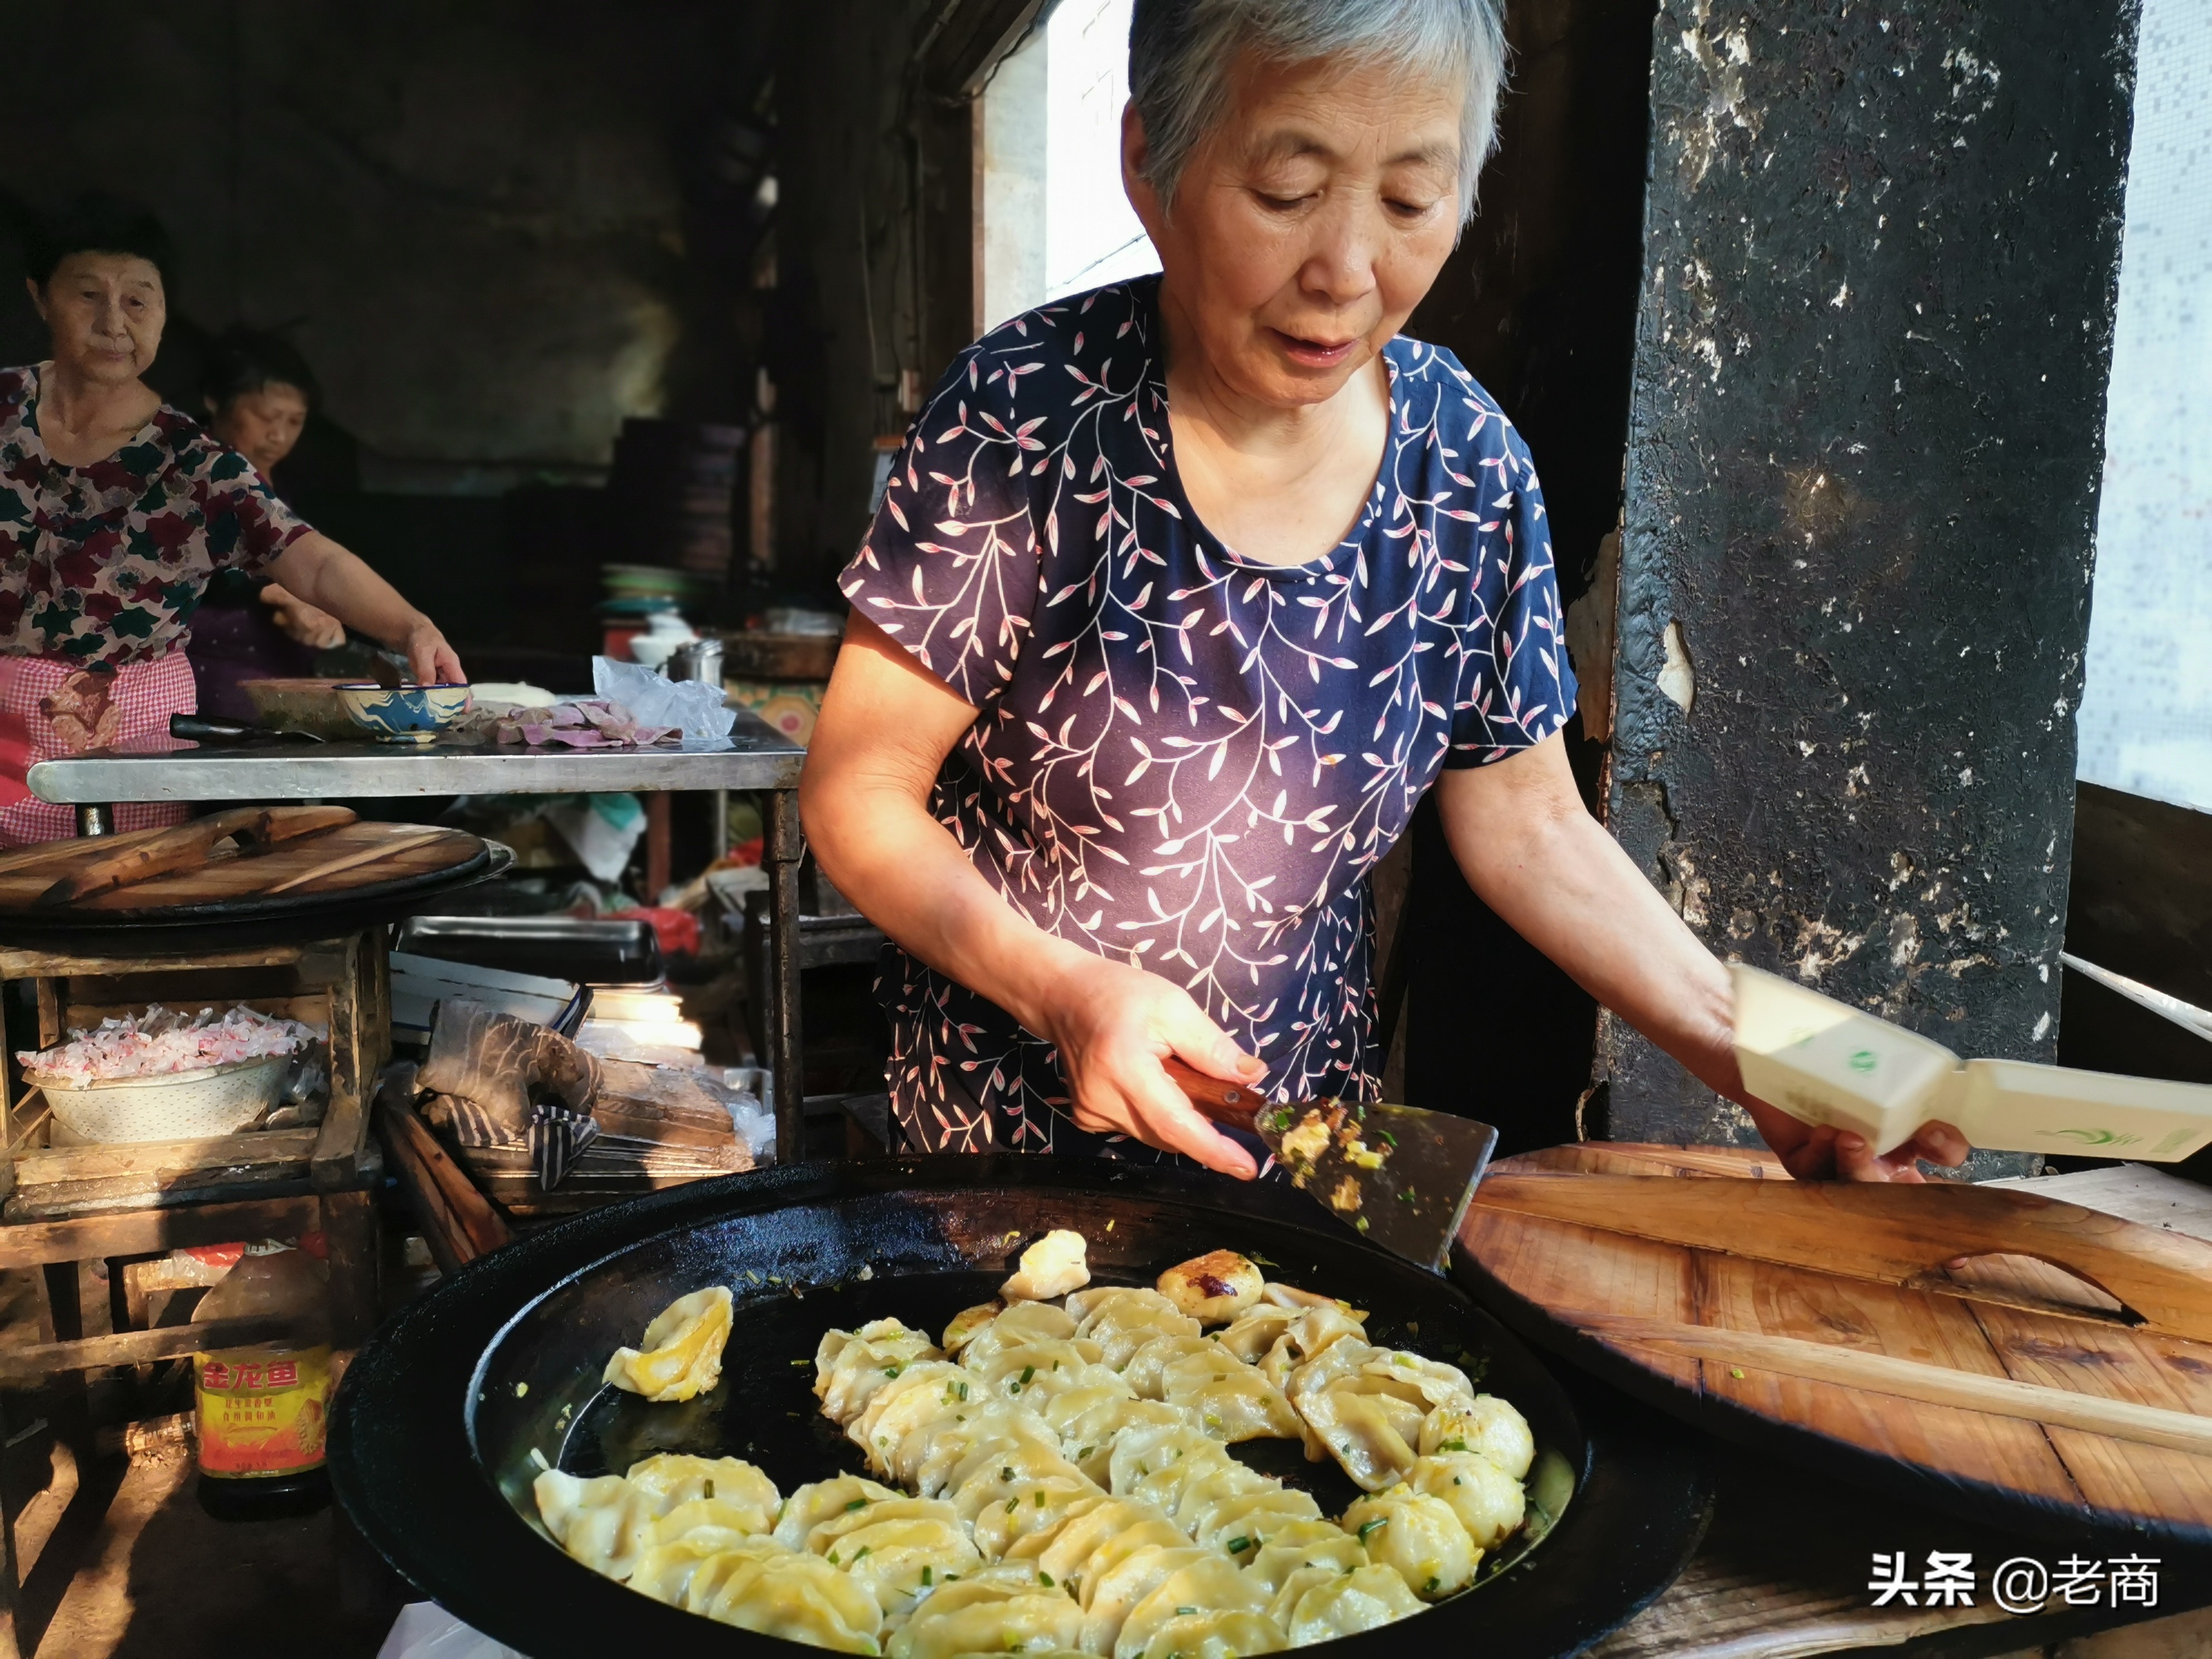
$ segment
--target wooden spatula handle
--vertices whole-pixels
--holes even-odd
[[[1249,1131],[1253,1128],[1255,1114],[1265,1103],[1259,1091],[1219,1079],[1199,1071],[1171,1055],[1161,1062],[1170,1077],[1206,1116],[1225,1126]]]

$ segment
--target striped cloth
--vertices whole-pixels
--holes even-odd
[[[166,738],[169,714],[195,709],[194,679],[185,653],[179,649],[153,660],[124,665],[110,674],[46,658],[0,655],[0,846],[21,846],[68,838],[76,835],[75,808],[40,801],[24,785],[28,768],[36,762],[153,736]],[[118,805],[114,816],[117,832],[173,825],[190,816],[182,804]]]

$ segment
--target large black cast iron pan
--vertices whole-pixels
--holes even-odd
[[[1667,1420],[1607,1391],[1565,1390],[1523,1346],[1452,1285],[1334,1230],[1301,1194],[1204,1175],[1074,1158],[942,1157],[775,1169],[682,1188],[583,1215],[505,1247],[441,1285],[385,1328],[350,1367],[334,1407],[329,1458],[336,1493],[362,1533],[412,1585],[488,1635],[538,1659],[598,1659],[622,1650],[771,1656],[793,1649],[653,1601],[569,1560],[536,1525],[533,1452],[577,1474],[618,1472],[656,1449],[743,1455],[785,1489],[861,1467],[857,1449],[815,1411],[811,1359],[823,1331],[890,1315],[935,1331],[953,1313],[992,1294],[1024,1243],[1054,1225],[1084,1232],[1096,1281],[1150,1283],[1167,1265],[1226,1247],[1267,1260],[1274,1275],[1366,1306],[1375,1338],[1457,1361],[1528,1417],[1540,1450],[1530,1491],[1554,1523],[1474,1589],[1407,1622],[1331,1646],[1346,1656],[1478,1651],[1486,1659],[1545,1659],[1576,1652],[1626,1620],[1672,1581],[1703,1532],[1710,1496],[1700,1459]],[[738,1292],[720,1385],[688,1405],[654,1405],[600,1386],[605,1359],[677,1295],[720,1282]],[[1354,1495],[1330,1466],[1306,1464],[1291,1442],[1239,1446],[1270,1472],[1312,1486],[1332,1513]]]

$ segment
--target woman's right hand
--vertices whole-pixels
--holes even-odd
[[[1255,1085],[1265,1076],[1265,1063],[1243,1051],[1185,990],[1156,974],[1073,951],[1052,977],[1042,1000],[1036,1026],[1058,1048],[1060,1066],[1073,1093],[1073,1115],[1079,1127],[1094,1133],[1124,1133],[1153,1147],[1182,1153],[1215,1170],[1245,1180],[1255,1177],[1258,1169],[1247,1150],[1218,1132],[1169,1078],[1160,1061],[1171,1054],[1206,1073],[1237,1084]]]

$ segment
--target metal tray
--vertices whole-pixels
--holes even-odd
[[[594,985],[651,985],[662,978],[663,959],[652,925],[641,919],[592,921],[577,917],[417,915],[403,923],[392,948],[397,951]]]
[[[1295,1191],[1146,1165],[1062,1158],[955,1156],[775,1169],[672,1190],[581,1216],[503,1248],[444,1282],[386,1326],[351,1365],[334,1406],[329,1459],[336,1493],[362,1533],[409,1582],[477,1628],[537,1659],[598,1659],[612,1650],[769,1656],[790,1647],[656,1603],[571,1561],[538,1529],[530,1487],[538,1455],[574,1473],[601,1473],[661,1449],[732,1454],[755,1461],[784,1488],[860,1467],[857,1450],[816,1413],[809,1361],[823,1330],[888,1314],[930,1324],[990,1293],[1025,1240],[1054,1225],[1085,1232],[1097,1281],[1147,1283],[1172,1262],[1224,1245],[1265,1256],[1283,1279],[1357,1297],[1375,1334],[1469,1364],[1528,1416],[1541,1450],[1534,1485],[1557,1510],[1551,1529],[1470,1591],[1404,1623],[1331,1646],[1346,1656],[1479,1650],[1488,1659],[1545,1659],[1576,1652],[1630,1617],[1673,1580],[1703,1533],[1710,1492],[1696,1445],[1647,1409],[1584,1383],[1570,1389],[1449,1282],[1389,1257],[1329,1223]],[[684,1406],[652,1406],[599,1385],[605,1358],[678,1294],[712,1283],[731,1283],[739,1297],[720,1386]],[[1284,1442],[1269,1471],[1305,1480],[1323,1473]]]

